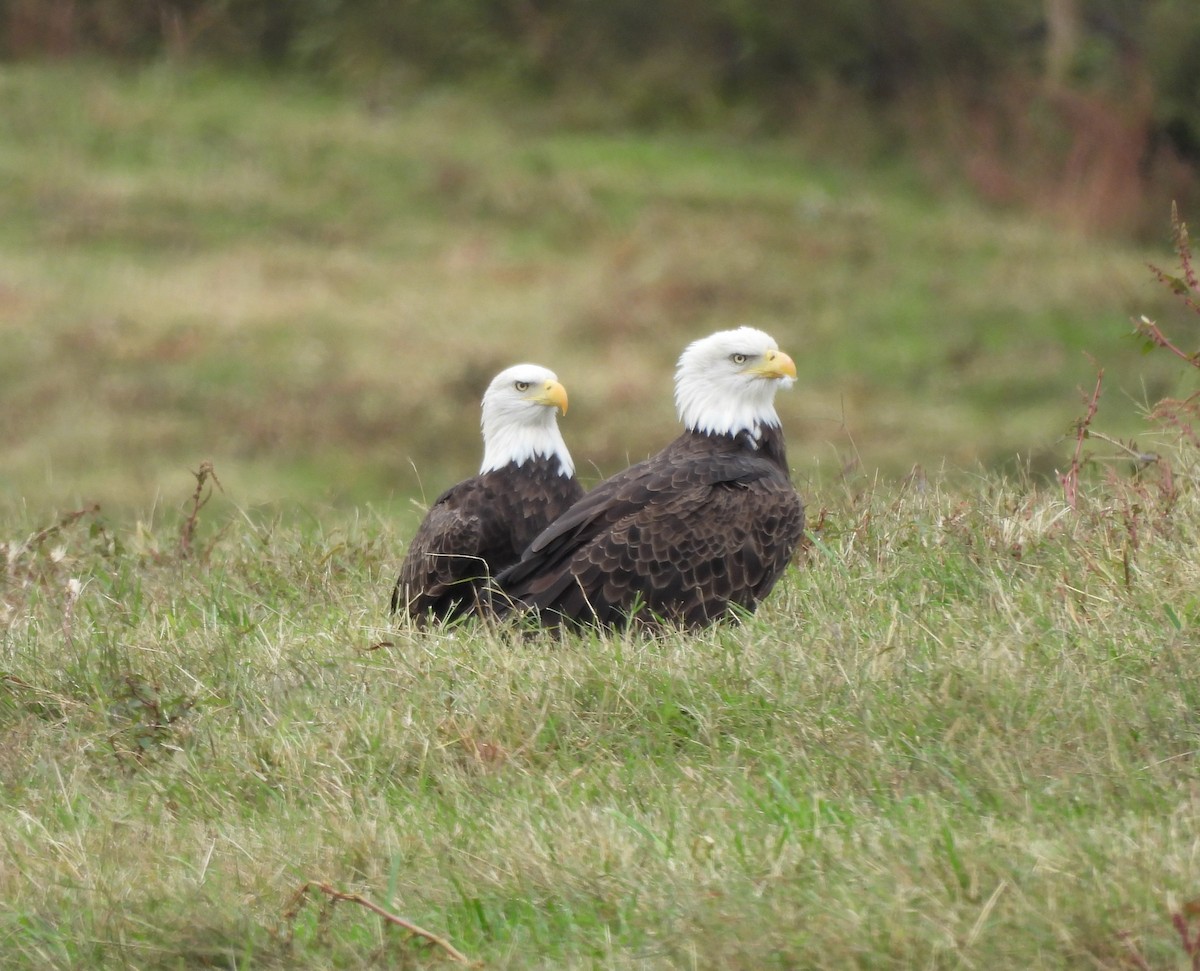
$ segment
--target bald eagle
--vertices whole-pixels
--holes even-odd
[[[533,537],[583,495],[570,455],[557,424],[557,412],[567,413],[567,392],[554,373],[535,364],[520,364],[500,372],[487,388],[482,401],[483,460],[479,474],[447,489],[433,503],[409,546],[390,600],[392,613],[402,609],[417,622],[455,619],[476,610],[483,586],[502,569],[515,562]]]
[[[756,606],[771,591],[798,546],[804,527],[804,507],[790,479],[774,396],[780,386],[790,386],[796,375],[795,362],[763,331],[744,327],[714,334],[689,345],[679,359],[675,381],[675,403],[685,431],[658,454],[623,471],[594,488],[537,536],[518,562],[499,574],[491,602],[500,615],[519,609],[532,612],[547,626],[620,626],[631,621],[644,626],[698,628]]]

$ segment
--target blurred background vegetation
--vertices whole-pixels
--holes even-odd
[[[609,113],[616,122],[646,124],[717,121],[731,105],[746,108],[762,126],[793,126],[815,100],[836,95],[875,108],[903,108],[892,137],[912,143],[929,133],[914,123],[932,104],[963,112],[962,121],[987,128],[995,149],[1038,136],[1073,148],[1088,126],[1106,126],[1143,169],[1200,157],[1200,9],[1189,0],[615,0],[602,4],[578,0],[290,0],[2,0],[0,14],[4,52],[11,58],[95,54],[132,62],[167,56],[301,71],[385,93],[397,77],[422,83],[481,79],[535,95],[582,94],[592,111]]]
[[[1187,219],[1200,199],[1200,5],[1191,0],[613,0],[607,4],[510,0],[0,0],[0,269],[2,487],[9,500],[56,506],[95,499],[139,509],[190,492],[188,469],[210,458],[234,500],[399,504],[473,471],[478,459],[477,398],[493,371],[522,358],[554,366],[573,394],[564,433],[591,481],[658,447],[672,432],[671,363],[689,339],[743,322],[769,329],[800,362],[801,386],[782,403],[795,467],[813,490],[828,469],[902,476],[914,466],[1054,470],[1066,464],[1081,388],[1107,367],[1106,400],[1096,425],[1122,436],[1141,431],[1140,409],[1191,380],[1170,362],[1139,356],[1129,317],[1180,314],[1144,266],[1171,263],[1169,202]]]

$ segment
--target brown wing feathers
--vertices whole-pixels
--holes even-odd
[[[520,467],[510,466],[469,479],[449,489],[434,503],[409,547],[391,598],[392,611],[403,608],[415,619],[453,619],[476,610],[483,587],[504,568],[515,562],[533,537],[584,493],[576,478],[562,476],[549,460],[535,460]]]
[[[697,627],[714,621],[734,607],[752,610],[780,577],[803,530],[803,507],[778,458],[764,447],[752,447],[744,438],[686,433],[658,455],[603,483],[543,532],[518,563],[499,575],[500,609],[534,608],[543,623],[622,625],[638,612],[638,621]]]

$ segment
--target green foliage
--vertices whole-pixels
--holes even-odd
[[[1042,72],[1049,18],[1042,0],[992,0],[983,4],[951,0],[818,0],[802,4],[777,0],[676,0],[548,3],[482,0],[290,0],[168,0],[152,5],[136,0],[9,0],[0,7],[0,48],[13,56],[91,52],[140,61],[160,54],[297,68],[377,92],[401,77],[460,81],[469,77],[510,83],[525,91],[602,89],[629,119],[646,123],[706,119],[716,105],[749,104],[775,119],[792,120],[799,98],[836,83],[875,103],[934,86],[967,86],[977,94]],[[1190,0],[1081,0],[1075,9],[1071,75],[1078,84],[1128,89],[1127,66],[1137,58],[1154,84],[1154,117],[1161,133],[1194,158],[1197,139],[1194,66],[1200,26]]]
[[[1185,0],[1173,0],[1153,4],[1144,27],[1145,49],[1151,53],[1146,62],[1153,78],[1156,92],[1154,111],[1156,121],[1180,146],[1189,157],[1196,158],[1200,153],[1200,9]]]

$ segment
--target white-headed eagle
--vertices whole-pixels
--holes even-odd
[[[515,562],[532,539],[584,494],[575,476],[574,464],[557,425],[557,412],[567,413],[567,393],[553,372],[535,364],[520,364],[504,370],[494,378],[483,396],[481,425],[485,452],[479,474],[447,489],[433,503],[410,544],[391,598],[392,613],[402,609],[417,622],[451,620],[476,611],[484,586],[504,568]]]
[[[678,361],[674,399],[685,431],[662,451],[603,482],[579,500],[536,537],[519,561],[499,574],[491,602],[500,615],[516,610],[533,613],[543,625],[619,627],[631,622],[648,626],[699,628],[742,611],[749,612],[773,589],[799,544],[804,528],[804,508],[789,476],[782,430],[774,405],[775,391],[796,379],[795,363],[767,333],[743,326],[689,344]]]

